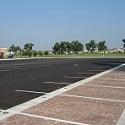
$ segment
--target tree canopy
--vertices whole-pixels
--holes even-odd
[[[34,45],[33,43],[27,43],[24,45],[24,49],[27,50],[32,50],[32,49]]]
[[[125,43],[125,39],[122,39],[123,43]]]
[[[106,41],[100,41],[98,44],[98,51],[103,51],[107,50]]]
[[[78,52],[83,50],[83,44],[81,43],[77,40],[75,41],[70,42],[66,41],[62,41],[59,43],[60,42],[56,42],[53,48],[53,52],[56,54],[65,54],[74,53],[78,53]]]

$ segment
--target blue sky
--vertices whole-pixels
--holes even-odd
[[[102,40],[106,40],[109,47],[110,48],[118,47],[122,47],[122,43],[121,41],[125,36],[125,0],[0,0],[0,47],[9,47],[13,43],[22,47],[27,42],[32,42],[35,44],[34,49],[49,49],[53,46],[54,42],[66,40],[70,41],[74,40],[78,40],[85,43],[92,39],[99,41]]]

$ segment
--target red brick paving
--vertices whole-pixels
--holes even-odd
[[[118,103],[102,101],[87,99],[81,98],[63,97],[58,96],[58,97],[53,98],[42,104],[39,104],[39,105],[25,111],[25,113],[44,116],[56,118],[66,120],[83,123],[95,125],[115,125],[115,124],[117,121],[119,116],[121,115],[122,111],[125,107],[125,103],[121,103],[117,102]]]
[[[122,89],[116,88],[112,88],[108,87],[110,88],[107,87],[93,86],[81,85],[83,86],[76,87],[76,88],[71,90],[65,93],[68,94],[81,96],[92,97],[99,98],[108,99],[123,100],[125,100],[125,88],[120,88]]]
[[[0,125],[74,125],[72,124],[59,122],[50,120],[47,120],[39,118],[34,118],[26,116],[20,115],[15,115],[13,116],[12,116],[0,122]]]
[[[125,87],[125,81],[117,81],[112,79],[110,80],[103,79],[99,80],[101,79],[95,79],[97,80],[93,80],[93,82],[88,82],[87,85],[100,85],[107,86],[120,87]]]

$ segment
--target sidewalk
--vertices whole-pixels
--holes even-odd
[[[63,92],[59,92],[60,90],[59,91],[58,89],[58,94],[49,99],[45,99],[43,100],[47,100],[42,102],[34,105],[27,109],[22,111],[20,109],[18,110],[8,110],[11,114],[11,111],[13,115],[8,116],[4,119],[0,121],[0,125],[125,125],[125,66],[123,65],[119,67],[105,72],[94,76],[86,80],[84,80],[64,88]]]

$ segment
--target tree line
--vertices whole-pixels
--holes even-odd
[[[17,55],[22,56],[30,56],[28,57],[35,56],[33,57],[40,56],[47,55],[50,53],[48,51],[44,51],[38,50],[39,51],[33,50],[33,48],[34,44],[30,42],[25,44],[23,49],[20,48],[22,47],[16,46],[13,44],[12,44],[9,49],[10,55],[12,53],[17,56]]]
[[[66,41],[56,42],[54,45],[53,49],[53,53],[56,54],[72,54],[72,53],[76,54],[82,51],[84,51],[85,47],[87,51],[92,53],[96,51],[102,52],[100,51],[106,51],[107,49],[106,41],[101,41],[97,43],[95,40],[92,40],[84,45],[80,42],[77,40],[75,41],[70,42]]]
[[[72,42],[66,41],[56,42],[52,48],[52,53],[55,54],[79,54],[77,53],[82,52],[86,49],[88,52],[92,53],[98,50],[99,51],[106,51],[107,49],[106,41],[101,41],[97,43],[95,40],[89,40],[91,41],[85,44],[85,45],[81,43],[81,42],[77,40],[73,40]],[[45,51],[39,50],[38,51],[34,50],[33,49],[34,44],[30,42],[28,43],[26,43],[23,48],[22,50],[21,47],[17,46],[16,47],[13,43],[10,47],[9,50],[9,52],[14,52],[15,55],[27,56],[31,57],[32,56],[39,56],[48,55],[49,53],[49,51]]]

